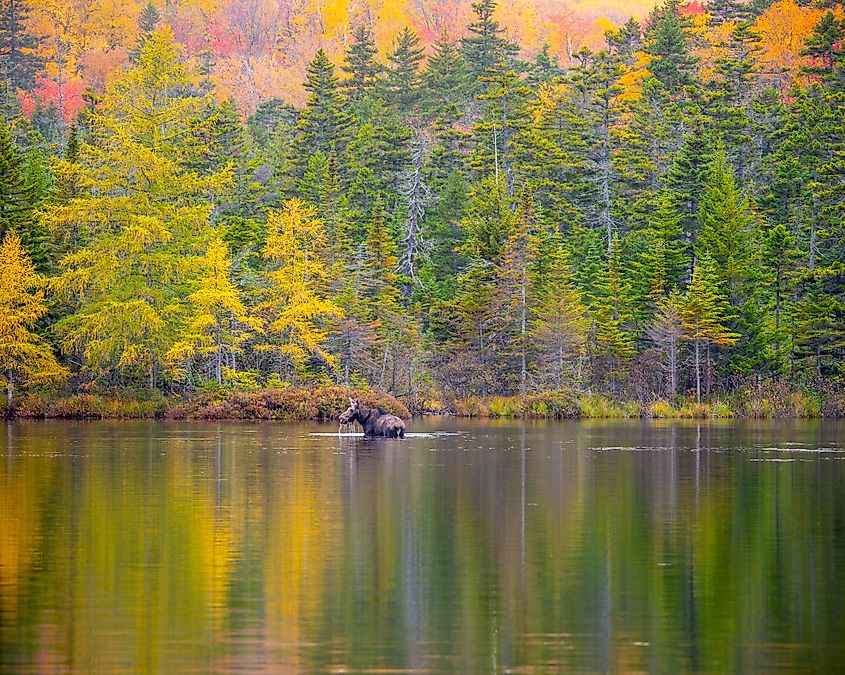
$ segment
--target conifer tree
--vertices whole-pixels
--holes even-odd
[[[11,231],[16,232],[30,259],[39,270],[45,270],[47,265],[46,237],[34,211],[40,193],[41,200],[46,196],[46,174],[43,164],[38,163],[38,150],[31,151],[29,158],[25,160],[13,138],[11,128],[0,119],[0,237]]]
[[[457,44],[444,36],[442,36],[432,44],[432,50],[426,62],[426,67],[422,76],[424,85],[421,94],[423,108],[429,117],[449,120],[460,117],[465,112],[460,108],[469,98],[469,89],[470,77],[467,64]]]
[[[461,49],[465,60],[474,79],[478,80],[486,74],[488,70],[500,64],[505,67],[509,66],[509,61],[516,55],[518,48],[503,37],[504,31],[498,22],[493,17],[498,4],[495,0],[480,0],[471,5],[476,19],[467,25],[467,36],[461,40]],[[482,89],[478,84],[472,85],[475,90]]]
[[[342,82],[342,86],[347,92],[350,99],[356,101],[363,99],[366,95],[374,90],[383,71],[383,67],[378,59],[378,51],[371,31],[368,25],[361,23],[353,33],[352,42],[345,53],[345,63],[342,69],[347,74],[347,78]]]
[[[424,58],[424,51],[420,44],[420,38],[414,31],[406,26],[394,39],[391,50],[387,56],[389,64],[384,80],[385,97],[387,101],[395,105],[399,111],[405,114],[410,113],[419,98],[420,74],[420,65]]]
[[[268,219],[268,236],[264,251],[264,258],[273,265],[265,275],[268,283],[267,296],[256,308],[257,313],[266,318],[267,342],[257,346],[258,350],[277,354],[278,374],[289,377],[307,378],[309,361],[313,359],[332,370],[335,365],[335,357],[324,349],[330,322],[343,316],[342,309],[324,295],[329,271],[325,261],[326,236],[323,224],[317,217],[316,209],[296,197],[285,202],[281,210],[270,212]]]
[[[704,254],[697,260],[690,285],[682,302],[680,312],[684,332],[683,339],[693,343],[697,402],[701,402],[702,380],[702,350],[711,346],[729,346],[735,343],[739,336],[727,328],[728,316],[727,301],[720,291],[721,281],[717,272],[715,262]]]
[[[154,32],[161,18],[161,15],[151,0],[148,0],[147,4],[142,8],[138,18],[138,27],[139,33],[136,44],[129,55],[130,62],[135,63],[137,62],[144,44],[148,41]]]
[[[640,244],[639,253],[632,262],[637,294],[641,308],[648,310],[654,309],[658,301],[674,289],[679,289],[685,280],[688,262],[688,258],[681,230],[681,218],[675,210],[672,197],[667,191],[660,191],[652,201],[654,206],[646,227],[636,233],[636,238]]]
[[[166,353],[178,338],[187,289],[208,240],[212,198],[229,184],[230,173],[200,175],[180,167],[190,120],[210,104],[209,98],[191,95],[192,72],[180,58],[169,27],[155,32],[142,48],[137,65],[112,82],[92,118],[94,145],[84,144],[80,152],[84,194],[47,210],[44,218],[54,236],[71,250],[59,262],[61,274],[52,282],[60,298],[67,302],[67,313],[55,324],[65,352],[82,361],[86,373],[107,383],[146,382],[151,389],[159,385]]]
[[[684,334],[684,328],[682,316],[683,297],[676,290],[660,298],[657,302],[655,315],[647,330],[648,337],[658,351],[660,366],[666,378],[666,392],[670,400],[674,398],[677,392],[679,378],[680,344]]]
[[[30,6],[23,0],[0,0],[0,115],[7,119],[17,114],[19,108],[18,89],[29,90],[35,85],[36,77],[42,70],[44,63],[38,49],[40,41],[36,33],[28,28]]]
[[[304,87],[308,93],[306,108],[302,111],[297,127],[297,146],[300,154],[299,163],[303,168],[306,163],[308,155],[316,150],[321,150],[326,156],[343,151],[347,138],[347,130],[351,121],[346,111],[338,89],[338,80],[334,71],[334,66],[323,49],[319,49],[315,57],[308,66],[306,80]]]
[[[497,349],[497,363],[499,367],[507,366],[503,375],[506,380],[511,372],[518,373],[518,390],[522,396],[527,391],[530,326],[533,319],[533,299],[535,283],[535,267],[539,253],[535,217],[532,200],[527,192],[521,196],[519,207],[511,223],[509,233],[502,249],[501,259],[496,270],[494,312],[496,319],[493,323]]]
[[[693,129],[684,134],[682,145],[675,154],[663,181],[664,185],[671,195],[673,203],[680,217],[680,223],[687,248],[691,248],[698,235],[699,214],[700,210],[699,202],[709,180],[711,163],[716,149],[711,135],[701,124],[696,123]]]
[[[537,306],[531,329],[531,338],[536,354],[536,371],[538,382],[543,386],[549,386],[559,389],[567,385],[579,387],[582,381],[589,321],[581,296],[573,281],[570,261],[561,234],[556,234],[552,239],[547,263],[547,272],[537,291]]]
[[[7,404],[11,409],[15,388],[40,383],[47,383],[62,380],[69,375],[68,371],[57,362],[51,346],[36,332],[37,324],[48,312],[43,290],[44,282],[28,258],[15,231],[6,232],[0,245],[0,382],[6,390]]]
[[[231,266],[226,245],[221,239],[215,239],[209,245],[206,253],[199,266],[198,287],[188,298],[191,306],[190,317],[185,336],[170,349],[167,357],[172,361],[180,362],[198,356],[209,358],[213,369],[213,377],[217,384],[223,384],[224,366],[233,371],[237,369],[235,357],[241,351],[243,343],[262,328],[262,322],[249,314],[241,298],[241,292],[231,281]]]
[[[696,60],[690,53],[687,21],[681,16],[679,0],[664,0],[664,2],[653,9],[649,17],[648,26],[645,33],[645,51],[654,57],[648,67],[653,76],[673,95],[679,95],[681,88],[692,84]]]
[[[700,232],[697,249],[699,255],[706,255],[714,262],[726,286],[727,296],[732,304],[739,305],[747,298],[745,284],[751,277],[753,268],[751,264],[754,253],[755,225],[747,198],[743,196],[735,180],[733,171],[722,148],[715,153],[711,166],[705,191],[700,200],[699,211]]]
[[[633,358],[635,351],[633,336],[630,329],[633,322],[630,284],[624,265],[619,237],[614,235],[611,244],[592,315],[593,323],[591,334],[591,349],[596,371],[609,386],[612,394],[616,396],[624,371],[625,365]]]

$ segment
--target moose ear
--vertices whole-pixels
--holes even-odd
[[[349,397],[349,400],[350,406],[355,406],[356,402],[356,401],[351,398],[353,397]]]
[[[355,399],[354,401],[354,405],[358,407],[360,407],[360,401],[359,399]]]

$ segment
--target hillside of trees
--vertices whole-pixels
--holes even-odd
[[[26,109],[27,92],[45,66],[35,37],[14,23],[17,0],[4,0],[0,25],[4,122],[0,128],[0,371],[10,398],[20,389],[56,385],[63,391],[153,390],[176,395],[213,387],[247,390],[334,384],[381,390],[420,400],[513,395],[555,390],[602,394],[618,400],[704,400],[746,388],[784,387],[813,392],[835,391],[845,377],[845,23],[841,4],[751,3],[715,0],[702,10],[667,0],[645,17],[608,30],[602,50],[580,49],[564,64],[545,47],[532,58],[505,35],[493,0],[478,1],[460,39],[440,38],[427,47],[411,27],[398,31],[383,59],[366,22],[358,24],[341,60],[319,48],[308,66],[302,106],[268,97],[252,112],[221,96],[198,54],[185,48],[153,7],[125,66],[112,72],[101,92],[87,91],[82,109],[69,120],[42,106]],[[773,58],[776,17],[785,21],[791,36]]]

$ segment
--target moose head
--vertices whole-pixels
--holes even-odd
[[[349,400],[350,406],[339,416],[339,422],[344,425],[356,420],[361,409],[360,402],[357,400],[350,397]]]

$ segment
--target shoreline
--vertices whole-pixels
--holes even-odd
[[[407,404],[389,394],[375,390],[360,391],[344,387],[327,386],[310,389],[292,388],[257,391],[197,392],[189,396],[169,396],[156,392],[114,392],[71,394],[64,396],[33,394],[22,397],[11,410],[2,410],[5,419],[146,419],[226,421],[270,420],[289,421],[334,421],[346,407],[349,397],[360,398],[366,407],[378,406],[403,418],[438,415],[468,418],[545,420],[590,419],[845,419],[845,393],[812,394],[783,388],[760,392],[741,391],[699,403],[682,396],[673,402],[661,399],[644,402],[617,399],[597,394],[582,394],[565,390],[533,393],[522,396],[471,397],[451,400],[415,400]]]

